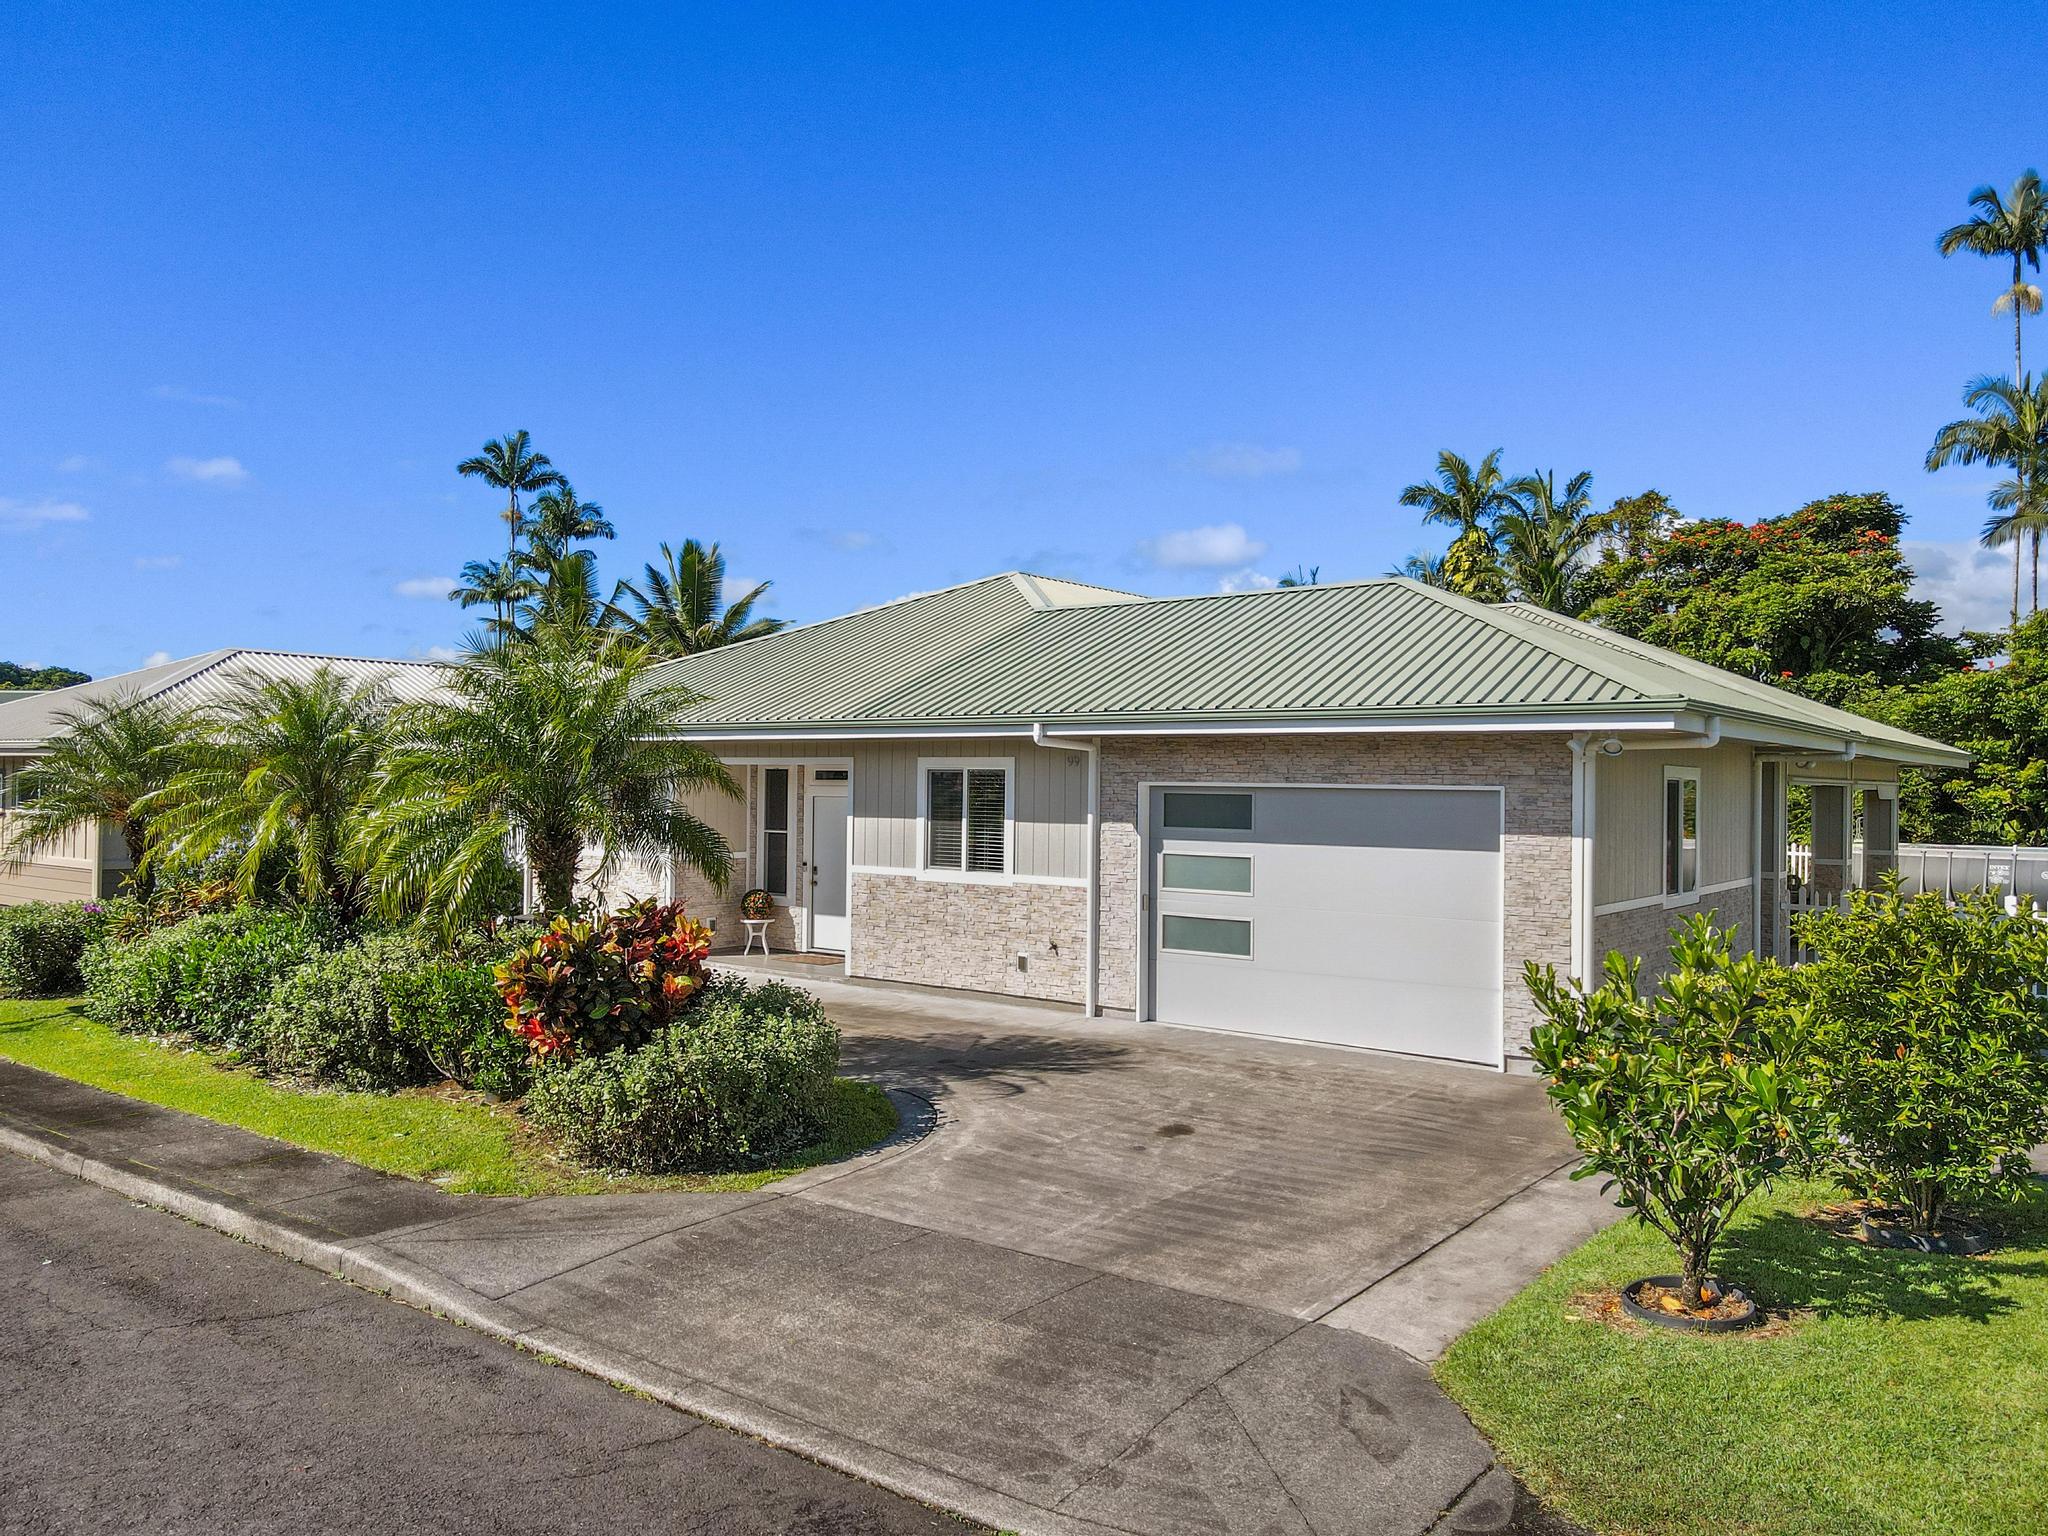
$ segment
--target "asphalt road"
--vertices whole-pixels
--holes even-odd
[[[975,1527],[269,1254],[2,1152],[0,1156],[0,1532],[576,1532],[802,1533],[806,1536],[969,1535]]]

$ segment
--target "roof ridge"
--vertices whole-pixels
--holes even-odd
[[[944,587],[909,593],[879,603],[867,605],[823,618],[785,626],[769,634],[731,642],[715,648],[717,653],[727,655],[745,648],[783,639],[792,635],[861,617],[902,605],[996,583],[1009,582],[1015,591],[1014,577],[1024,573],[1001,572],[993,575]],[[671,657],[660,663],[661,667],[672,666],[710,652],[694,652],[684,655]]]
[[[1536,644],[1553,656],[1612,685],[1634,692],[1641,700],[1666,700],[1683,697],[1658,688],[1654,680],[1630,666],[1610,671],[1590,664],[1584,659],[1561,652],[1541,634],[1544,624],[1507,611],[1511,604],[1494,605],[1405,577],[1388,578],[1407,586],[1442,605],[1455,608],[1527,642]],[[1607,647],[1626,660],[1641,661],[1616,647]]]

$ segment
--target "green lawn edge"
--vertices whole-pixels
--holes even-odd
[[[2037,1536],[2048,1527],[2048,1444],[2040,1409],[2048,1399],[2048,1191],[2007,1217],[2008,1244],[1977,1259],[1879,1250],[1832,1233],[1809,1215],[1842,1193],[1819,1184],[1785,1184],[1750,1201],[1717,1269],[1788,1318],[1754,1334],[1703,1338],[1588,1319],[1573,1299],[1677,1267],[1669,1243],[1632,1221],[1595,1236],[1457,1341],[1436,1366],[1436,1377],[1540,1499],[1604,1536],[1900,1536],[1940,1531],[1987,1536]]]
[[[560,1157],[509,1107],[443,1088],[385,1094],[285,1086],[178,1043],[124,1034],[86,1018],[74,999],[0,1000],[0,1057],[114,1093],[199,1116],[396,1175],[430,1181],[454,1193],[513,1196],[566,1195],[644,1191],[742,1192],[758,1189],[792,1173],[864,1151],[896,1131],[899,1116],[885,1092],[872,1083],[839,1078],[827,1141],[776,1167],[735,1173],[654,1177],[611,1175],[586,1169]]]

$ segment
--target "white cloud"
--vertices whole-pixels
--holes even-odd
[[[753,579],[732,574],[728,572],[721,586],[720,593],[720,603],[728,605],[737,600],[743,598],[759,583]],[[756,601],[753,612],[758,616],[776,605],[775,593],[772,586]]]
[[[165,467],[167,472],[176,477],[202,483],[239,484],[248,479],[248,472],[237,458],[224,456],[201,459],[185,456],[177,456],[168,460]]]
[[[0,497],[0,528],[15,531],[29,531],[52,524],[84,522],[90,515],[83,506],[75,502],[44,498],[33,502],[9,497]]]
[[[799,530],[800,537],[825,544],[841,552],[856,553],[875,551],[882,547],[882,542],[873,531],[861,529],[830,529],[806,528]]]
[[[446,599],[459,585],[454,578],[443,576],[429,576],[402,580],[396,583],[393,590],[396,595],[410,598]]]
[[[243,403],[240,399],[228,396],[194,391],[176,386],[164,384],[155,386],[150,392],[152,398],[164,401],[226,409],[240,409]]]
[[[460,648],[437,644],[427,647],[421,655],[424,659],[449,664],[461,661],[465,654]]]
[[[1301,468],[1302,456],[1298,448],[1287,446],[1269,447],[1243,442],[1213,444],[1188,456],[1185,465],[1196,472],[1215,478],[1228,479],[1256,479],[1295,473]]]
[[[1169,569],[1220,569],[1249,566],[1266,552],[1268,545],[1250,537],[1240,524],[1229,523],[1168,532],[1140,545],[1140,553],[1154,565]]]
[[[152,651],[142,662],[141,667],[148,668],[166,665],[174,659],[168,651],[162,650]]]
[[[182,565],[182,556],[174,554],[167,555],[145,555],[134,557],[133,564],[138,571],[165,571],[175,569]]]
[[[1223,593],[1232,593],[1275,589],[1278,583],[1276,578],[1266,575],[1250,567],[1219,578],[1217,590]]]
[[[1915,573],[1913,596],[1940,604],[1945,629],[2001,630],[2010,620],[2012,557],[2010,548],[1988,549],[1971,540],[1938,542],[1903,541],[1901,552]]]

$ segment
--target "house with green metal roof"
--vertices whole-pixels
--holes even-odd
[[[741,869],[728,892],[712,892],[679,869],[659,875],[738,941],[740,892],[764,889],[776,904],[767,943],[838,958],[849,976],[1045,999],[1171,1023],[1502,1065],[1523,1052],[1534,1017],[1519,976],[1529,959],[1585,976],[1609,948],[1655,957],[1675,919],[1707,911],[1753,948],[1784,954],[1790,906],[1875,878],[1895,859],[1899,767],[1967,763],[1956,749],[1536,608],[1478,603],[1402,579],[1163,599],[1012,572],[674,661],[662,673],[701,699],[679,728],[723,756],[746,793],[694,807],[726,835]],[[1812,880],[1798,893],[1785,876],[1786,807],[1790,793],[1808,796],[1814,831]]]

